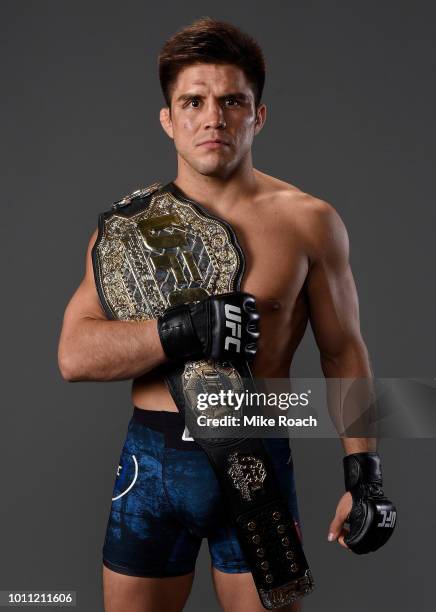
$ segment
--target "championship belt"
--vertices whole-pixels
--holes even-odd
[[[197,203],[185,197],[172,182],[164,187],[156,183],[114,203],[112,209],[100,215],[98,236],[92,251],[92,259],[97,290],[108,319],[141,320],[156,319],[170,306],[201,300],[208,296],[239,290],[244,269],[244,256],[230,225],[210,213]],[[219,482],[242,549],[251,570],[262,604],[268,609],[281,607],[310,592],[313,587],[313,581],[290,510],[280,492],[271,461],[262,440],[239,435],[234,438],[196,438],[197,416],[206,413],[197,408],[198,393],[216,393],[223,389],[243,393],[248,386],[255,389],[248,362],[215,362],[209,359],[182,363],[171,363],[164,366],[166,384],[193,437],[207,454]],[[211,413],[220,417],[229,410],[220,405]],[[237,342],[237,320],[231,332]]]

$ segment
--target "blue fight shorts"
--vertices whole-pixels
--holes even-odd
[[[239,545],[234,529],[226,516],[226,509],[215,474],[205,453],[196,442],[183,440],[184,420],[178,412],[142,410],[136,407],[128,426],[127,437],[122,450],[113,492],[112,502],[103,551],[103,562],[109,569],[122,574],[146,577],[167,577],[187,574],[193,571],[202,540],[207,537],[213,566],[222,572],[237,573],[250,571]],[[301,537],[293,470],[293,463],[288,439],[265,439],[265,445],[271,457],[281,490],[289,506]]]

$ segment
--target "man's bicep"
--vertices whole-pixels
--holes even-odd
[[[349,247],[347,230],[339,215],[331,205],[320,200],[314,200],[313,208],[307,218],[306,234],[310,264],[306,282],[310,322],[322,357],[326,357],[339,355],[349,343],[360,340],[359,308],[356,288],[349,262]]]
[[[95,230],[90,239],[87,250],[86,259],[86,265],[85,274],[83,279],[67,306],[64,317],[64,326],[74,323],[80,319],[86,318],[101,319],[107,319],[103,309],[96,289],[91,255],[92,249],[97,237],[98,230]]]
[[[309,273],[307,282],[310,320],[316,341],[322,354],[327,355],[338,355],[347,343],[360,338],[359,306],[356,288],[351,269],[348,262],[344,262],[339,266],[332,266],[325,262],[320,262],[313,265]]]
[[[307,280],[310,322],[320,351],[323,356],[334,356],[340,354],[350,342],[360,341],[360,329],[358,299],[355,284],[349,262],[349,245],[347,231],[341,219],[334,209],[328,205],[322,205],[317,212],[316,221],[313,225],[311,248],[312,257]]]

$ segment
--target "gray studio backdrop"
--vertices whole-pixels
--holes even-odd
[[[55,356],[64,308],[84,273],[85,249],[99,214],[118,198],[140,186],[174,177],[175,156],[157,121],[161,100],[156,71],[156,56],[164,40],[177,29],[203,14],[232,21],[257,37],[269,62],[265,98],[269,111],[268,121],[253,150],[256,166],[334,204],[350,233],[352,264],[360,298],[362,329],[377,377],[435,377],[434,265],[435,239],[434,67],[436,58],[433,26],[436,13],[431,3],[378,1],[198,2],[7,1],[0,3],[1,43],[1,173],[2,323],[2,407],[0,423],[0,589],[77,590],[79,612],[101,612],[101,551],[119,454],[131,413],[130,382],[68,384],[61,379]],[[435,495],[427,486],[436,455],[434,439],[382,440],[381,445],[386,489],[399,508],[398,530],[387,546],[372,556],[357,557],[326,541],[327,529],[343,487],[341,446],[337,440],[296,440],[293,445],[297,484],[307,554],[318,586],[304,604],[307,611],[387,610],[428,612],[433,606]],[[197,579],[186,610],[218,610],[209,576],[209,556],[203,546],[197,565]],[[308,329],[292,375],[314,377],[321,375],[316,347]]]

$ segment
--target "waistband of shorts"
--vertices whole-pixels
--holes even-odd
[[[183,417],[179,412],[165,411],[159,411],[142,409],[135,406],[133,411],[132,420],[141,424],[152,430],[162,433],[165,439],[165,446],[182,450],[201,450],[201,448],[195,441],[183,440],[182,436],[185,429],[185,422]]]
[[[132,420],[143,425],[151,430],[163,433],[166,447],[181,450],[203,450],[199,444],[195,441],[181,439],[185,428],[185,422],[184,418],[179,412],[167,411],[162,411],[142,409],[135,406],[133,411]],[[289,450],[289,440],[286,438],[265,438],[264,443],[267,449],[274,453],[283,450]]]

